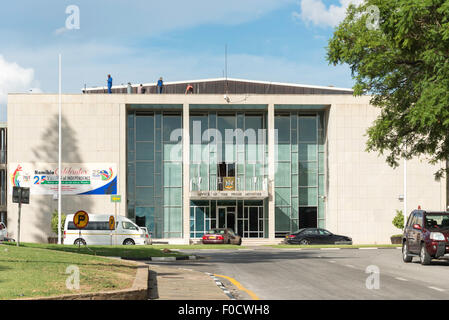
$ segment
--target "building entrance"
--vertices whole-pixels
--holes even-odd
[[[244,206],[244,212],[243,216],[238,218],[238,227],[237,231],[239,235],[243,236],[245,238],[263,238],[264,236],[265,223],[264,214],[264,210],[263,206]]]
[[[236,207],[234,206],[219,206],[218,208],[217,206],[218,227],[221,228],[227,228],[232,229],[235,233],[236,229]]]

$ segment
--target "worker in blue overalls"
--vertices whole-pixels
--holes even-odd
[[[157,92],[158,94],[162,94],[163,90],[163,79],[161,76],[157,83]]]
[[[109,73],[107,82],[108,86],[108,93],[111,94],[112,92],[112,82],[113,80],[110,74]]]

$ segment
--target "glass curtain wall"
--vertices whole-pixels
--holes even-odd
[[[128,217],[141,226],[146,226],[155,238],[182,238],[182,118],[181,113],[166,113],[159,111],[153,112],[128,112],[127,146],[128,150],[127,183]]]
[[[325,221],[324,202],[325,186],[324,117],[324,112],[313,113],[287,112],[275,113],[275,126],[278,142],[275,148],[275,230],[278,237],[305,227],[324,227]]]
[[[223,176],[235,178],[235,191],[255,191],[266,190],[268,170],[267,161],[268,157],[267,136],[266,127],[266,112],[228,112],[224,113],[216,112],[190,112],[190,187],[192,191],[212,191],[223,190],[220,180]],[[268,227],[266,201],[233,200],[227,201],[212,200],[206,201],[192,200],[190,211],[191,238],[199,238],[211,228],[218,227],[220,222],[217,207],[227,207],[221,213],[229,215],[225,222],[235,221],[233,228],[239,235],[246,237],[267,237]]]
[[[266,190],[267,176],[267,137],[266,126],[266,114],[236,113],[228,113],[222,114],[214,112],[208,113],[191,113],[190,118],[190,180],[190,187],[192,191],[214,191],[221,190],[221,179],[224,174],[235,178],[235,191],[255,191]]]

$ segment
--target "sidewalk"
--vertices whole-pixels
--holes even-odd
[[[210,276],[202,272],[195,271],[179,267],[158,265],[149,265],[150,274],[149,277],[149,283],[150,299],[169,300],[228,300],[230,299],[216,284]]]

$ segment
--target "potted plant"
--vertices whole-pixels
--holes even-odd
[[[393,220],[392,223],[395,227],[401,230],[405,229],[404,228],[404,218],[402,210],[396,210],[396,215]],[[399,234],[391,236],[391,243],[394,244],[401,244],[402,242],[402,234]]]
[[[58,211],[56,210],[52,213],[51,226],[53,233],[57,235],[58,234]],[[64,226],[66,218],[66,216],[63,212],[61,215],[61,234],[63,234]],[[53,244],[57,244],[58,240],[58,238],[57,236],[55,237],[48,237],[48,243]]]

